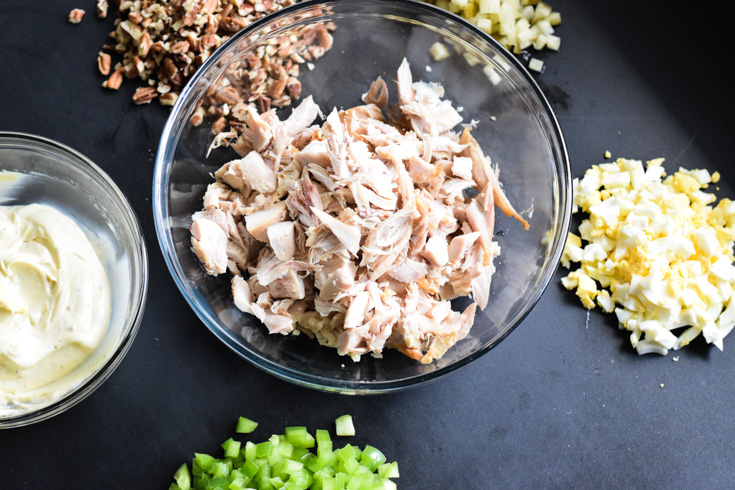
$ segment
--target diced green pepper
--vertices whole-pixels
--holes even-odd
[[[272,449],[272,445],[271,441],[266,441],[255,445],[255,456],[258,458],[265,458],[271,453]]]
[[[309,433],[305,427],[286,427],[285,432],[286,440],[290,443],[297,447],[304,448],[309,448],[314,447],[315,443],[314,437]]]
[[[374,447],[367,444],[362,452],[360,464],[368,468],[372,472],[376,470],[380,464],[385,463],[386,459],[383,453]]]
[[[191,477],[188,466],[184,462],[177,470],[174,475],[174,479],[178,487],[182,490],[190,490],[191,486]]]
[[[214,461],[212,468],[212,476],[215,478],[228,477],[231,469],[226,462],[222,461]],[[229,484],[229,479],[228,482]]]
[[[229,482],[228,478],[224,477],[216,477],[218,478],[213,478],[209,480],[205,483],[205,490],[225,489],[229,486]]]
[[[253,461],[256,457],[256,445],[250,441],[246,441],[245,448],[241,450],[241,452],[247,461]]]
[[[195,453],[194,461],[198,464],[202,471],[206,472],[210,472],[215,461],[214,457],[210,455],[201,453]]]
[[[284,490],[395,490],[397,485],[389,479],[399,477],[397,462],[387,463],[385,455],[375,447],[368,445],[361,449],[350,444],[335,450],[329,432],[321,429],[317,430],[314,436],[301,426],[287,427],[284,434],[274,434],[267,440],[257,444],[250,441],[243,443],[230,438],[223,443],[224,456],[221,460],[205,453],[195,453],[190,469],[185,463],[177,471],[169,490],[238,490],[251,489]],[[355,435],[354,427],[351,415],[343,415],[335,420],[338,435]],[[238,421],[236,432],[241,433],[251,432],[258,425],[242,416]]]
[[[399,473],[398,466],[397,462],[393,461],[395,462],[381,464],[377,469],[377,474],[385,478],[399,478]]]
[[[229,490],[244,490],[249,480],[243,475],[237,477],[231,481],[228,487]]]
[[[258,427],[258,423],[244,417],[239,417],[236,427],[235,432],[243,434],[251,433]]]
[[[230,438],[224,442],[222,446],[225,452],[225,457],[231,458],[235,458],[239,456],[241,446],[241,442],[233,440],[234,439]]]
[[[244,465],[241,467],[241,471],[242,471],[244,475],[250,479],[253,479],[259,471],[259,467],[252,461],[246,461]]]
[[[355,430],[352,418],[352,415],[346,414],[339,417],[335,420],[336,430],[336,434],[339,436],[355,436]]]

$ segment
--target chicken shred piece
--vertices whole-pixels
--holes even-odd
[[[380,358],[388,347],[424,364],[433,363],[469,334],[477,312],[491,304],[490,286],[500,248],[494,239],[495,207],[529,227],[528,222],[516,212],[502,189],[497,172],[471,133],[474,123],[455,131],[462,119],[439,85],[413,80],[409,64],[405,60],[397,70],[397,104],[389,105],[388,86],[379,77],[362,96],[363,105],[325,115],[309,96],[282,122],[274,109],[261,113],[252,107],[244,106],[242,131],[230,145],[240,157],[221,166],[203,197],[203,210],[193,214],[190,230],[192,249],[209,275],[232,272],[231,291],[235,307],[261,321],[271,334],[301,333],[357,361],[365,354]],[[472,298],[463,311],[454,311],[451,298]]]

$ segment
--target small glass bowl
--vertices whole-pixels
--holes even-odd
[[[201,67],[180,96],[164,128],[157,155],[153,187],[154,216],[159,241],[171,274],[183,295],[206,326],[233,351],[260,368],[283,379],[311,388],[354,394],[390,392],[438,378],[480,357],[500,342],[523,320],[542,294],[556,270],[569,226],[571,207],[570,169],[564,140],[553,111],[538,86],[516,58],[481,30],[451,13],[422,2],[386,0],[341,0],[300,3],[278,12],[240,31],[214,53]],[[195,127],[188,122],[207,92],[222,83],[224,71],[266,45],[284,39],[300,27],[316,22],[335,24],[333,47],[309,69],[301,65],[302,98],[311,94],[324,113],[361,104],[361,96],[379,75],[386,81],[394,101],[396,72],[404,56],[410,62],[414,80],[442,83],[446,98],[462,109],[465,122],[479,121],[473,135],[499,168],[506,195],[518,210],[524,210],[532,228],[525,232],[518,222],[496,212],[496,238],[503,250],[496,262],[488,308],[478,313],[470,334],[431,365],[423,365],[389,349],[381,359],[365,356],[357,363],[305,337],[270,335],[256,319],[239,311],[232,302],[228,278],[207,276],[190,247],[191,214],[202,208],[202,197],[218,166],[238,156],[230,148],[207,152],[212,141],[211,122]],[[449,46],[450,58],[435,62],[428,49],[437,41]],[[289,114],[287,110],[278,110],[281,120]]]
[[[7,402],[0,406],[0,428],[19,427],[44,420],[67,410],[87,397],[109,377],[122,360],[132,343],[142,320],[146,296],[148,273],[147,253],[140,225],[129,203],[118,187],[101,169],[82,154],[60,143],[38,136],[20,133],[0,132],[0,206],[16,206],[37,203],[53,206],[73,219],[87,235],[98,254],[107,273],[111,289],[111,317],[109,326],[101,342],[88,359],[60,379],[42,388],[27,400]]]

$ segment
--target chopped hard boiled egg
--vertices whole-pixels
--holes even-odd
[[[620,159],[612,163],[593,165],[581,179],[574,179],[573,213],[580,209],[590,215],[579,227],[579,235],[569,233],[561,263],[567,269],[578,263],[578,268],[562,279],[563,286],[574,291],[588,310],[599,305],[605,312],[616,314],[620,327],[630,331],[630,342],[639,354],[654,353],[665,355],[669,349],[679,350],[701,334],[707,342],[723,349],[723,339],[735,326],[735,272],[733,250],[735,235],[735,202],[724,199],[714,206],[715,196],[704,191],[710,183],[718,182],[720,176],[702,169],[688,170],[681,168],[668,178],[662,166],[663,159],[652,160],[643,165],[641,161]]]

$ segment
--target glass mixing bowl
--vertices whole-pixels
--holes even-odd
[[[0,393],[0,429],[21,426],[47,419],[68,409],[86,398],[106,380],[120,363],[131,346],[142,320],[146,296],[148,272],[147,255],[141,229],[132,208],[118,187],[101,169],[80,153],[62,144],[42,137],[20,133],[0,132],[0,206],[17,206],[35,203],[51,205],[73,219],[91,242],[105,269],[111,287],[111,306],[110,323],[99,345],[86,360],[61,378],[20,398],[16,396],[9,398]]]
[[[300,3],[276,13],[238,32],[205,61],[179,97],[164,128],[157,155],[153,189],[154,216],[160,245],[174,280],[191,307],[208,328],[233,351],[260,368],[283,379],[312,388],[354,394],[387,392],[423,383],[456,370],[489,351],[521,323],[542,294],[556,270],[569,226],[571,194],[570,171],[564,140],[553,111],[538,86],[516,58],[487,35],[460,18],[431,5],[412,1],[378,0],[341,0]],[[488,308],[478,313],[470,334],[433,363],[426,366],[388,349],[382,359],[365,356],[358,362],[337,355],[336,350],[321,346],[304,336],[269,335],[257,319],[238,310],[233,304],[228,277],[207,275],[191,249],[189,228],[192,214],[202,208],[202,197],[216,170],[224,163],[239,156],[230,148],[217,148],[207,154],[212,141],[211,120],[195,128],[189,121],[209,90],[224,83],[224,72],[267,44],[276,44],[305,25],[318,22],[335,24],[333,47],[301,72],[302,98],[311,95],[326,115],[333,108],[347,108],[362,104],[360,97],[378,75],[384,78],[394,99],[396,72],[404,56],[410,62],[414,80],[442,83],[446,98],[461,108],[465,122],[478,121],[473,135],[500,170],[500,180],[509,199],[530,221],[530,230],[524,231],[518,222],[496,212],[496,238],[503,252],[496,260]],[[450,58],[435,62],[428,49],[437,41],[449,46]],[[288,115],[288,110],[278,110],[281,120]]]

